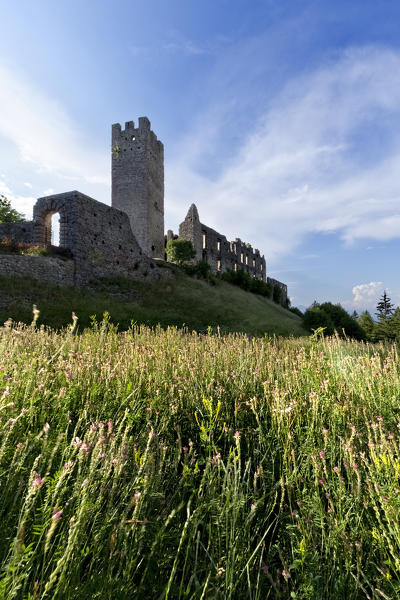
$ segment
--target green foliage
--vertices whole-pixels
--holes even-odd
[[[397,346],[365,344],[316,335],[302,340],[190,333],[175,328],[151,330],[141,325],[119,334],[108,316],[78,336],[69,327],[58,333],[45,328],[8,325],[0,330],[0,512],[2,539],[0,546],[0,597],[5,600],[52,598],[68,599],[183,598],[346,600],[400,598],[400,504],[399,500],[400,452],[399,406],[400,364]]]
[[[25,221],[24,216],[11,207],[11,203],[4,195],[0,194],[0,223],[13,222]]]
[[[391,320],[394,314],[394,305],[391,301],[385,290],[382,296],[378,301],[376,309],[376,313],[378,320],[376,327],[376,335],[377,339],[395,339],[395,334],[392,328]]]
[[[281,303],[282,299],[282,291],[279,285],[274,285],[273,290],[273,298],[274,302],[279,303],[277,304]]]
[[[264,282],[262,279],[251,277],[249,273],[241,269],[237,271],[228,269],[220,275],[222,279],[245,290],[268,298],[272,298],[275,303],[280,304],[282,303],[282,292],[279,286],[273,286],[269,283]],[[289,309],[290,302],[288,299],[285,307]]]
[[[396,339],[399,343],[400,341],[400,307],[396,307],[393,314],[389,319],[390,335],[392,339]]]
[[[352,317],[348,313],[340,304],[334,304],[330,302],[319,304],[315,303],[305,312],[303,320],[305,327],[310,331],[322,327],[326,328],[326,334],[330,335],[336,330],[340,336],[348,336],[354,339],[362,340],[366,337],[364,331],[358,322]]]
[[[185,265],[184,266],[185,271],[188,275],[193,276],[204,279],[208,281],[212,281],[213,277],[211,273],[211,268],[208,262],[203,260],[195,264]]]
[[[304,315],[302,311],[297,307],[289,307],[289,310],[301,318],[303,318]]]
[[[329,302],[325,302],[320,306],[323,311],[331,317],[335,330],[338,330],[339,335],[345,335],[358,340],[365,339],[365,335],[363,330],[355,319],[349,315],[349,313],[339,304],[334,304]]]
[[[313,305],[304,312],[303,319],[303,323],[306,329],[310,332],[319,328],[325,328],[326,334],[331,335],[334,330],[334,325],[332,320],[329,314],[324,311],[320,306]]]
[[[376,310],[376,314],[380,323],[385,322],[393,315],[394,309],[394,304],[392,303],[385,290],[382,296],[379,300],[377,304]]]
[[[376,341],[376,324],[373,319],[369,311],[364,311],[357,319],[358,323],[363,330],[367,340],[372,341]]]
[[[168,240],[166,247],[166,251],[167,255],[169,261],[181,266],[195,258],[195,251],[193,245],[191,241],[179,238],[175,239]]]

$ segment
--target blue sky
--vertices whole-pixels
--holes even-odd
[[[154,130],[165,146],[166,228],[177,230],[191,203],[196,202],[201,220],[232,239],[239,237],[265,253],[268,274],[287,283],[293,304],[307,306],[314,300],[340,302],[350,310],[373,309],[384,288],[388,290],[393,301],[400,305],[398,266],[400,230],[400,4],[397,0],[303,0],[147,0],[25,1],[0,0],[2,39],[0,54],[0,191],[8,196],[16,208],[29,215],[36,197],[76,189],[110,204],[110,124],[149,116]]]

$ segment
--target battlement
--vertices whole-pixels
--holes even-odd
[[[125,122],[125,129],[122,129],[120,122],[112,125],[112,146],[114,151],[117,146],[121,151],[126,150],[126,147],[132,148],[131,147],[130,143],[135,141],[143,143],[147,140],[151,149],[163,156],[164,147],[161,141],[157,140],[157,135],[151,129],[151,125],[150,120],[146,117],[139,117],[139,124],[137,128],[134,121],[129,121]]]

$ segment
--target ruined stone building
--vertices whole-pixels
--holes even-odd
[[[61,284],[82,286],[94,279],[119,275],[130,278],[140,278],[149,277],[153,279],[170,276],[168,271],[160,269],[153,258],[165,258],[165,244],[167,239],[175,236],[170,230],[165,237],[164,230],[164,147],[153,132],[148,117],[140,117],[137,128],[133,121],[126,122],[124,130],[119,123],[112,125],[112,201],[110,207],[77,191],[63,193],[40,198],[35,204],[32,222],[0,224],[0,239],[5,237],[46,248],[52,244],[52,216],[58,213],[60,226],[59,245],[65,250],[63,258],[40,256],[22,256],[0,255],[0,273],[27,275]],[[195,261],[206,260],[214,273],[241,269],[256,277],[281,287],[283,300],[287,297],[286,285],[267,277],[265,257],[238,238],[231,242],[224,236],[201,222],[196,206],[192,203],[184,221],[179,225],[179,237],[192,241],[196,254]]]
[[[191,241],[194,247],[196,254],[195,261],[206,260],[210,265],[213,273],[223,272],[229,269],[235,271],[242,269],[246,271],[253,276],[266,281],[266,265],[264,256],[261,256],[258,249],[253,250],[250,244],[246,244],[237,237],[234,242],[229,242],[226,237],[200,222],[199,215],[196,206],[192,204],[188,212],[184,221],[179,225],[179,237]]]

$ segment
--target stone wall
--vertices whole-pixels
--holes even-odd
[[[277,286],[281,289],[282,295],[281,300],[283,305],[285,305],[287,300],[287,285],[273,278],[267,277],[267,283],[271,284],[273,286]]]
[[[34,243],[43,246],[47,246],[51,237],[51,216],[58,212],[60,216],[60,246],[70,250],[75,264],[75,284],[79,286],[84,285],[96,278],[118,276],[130,278],[139,278],[160,279],[166,275],[159,269],[151,259],[144,255],[132,232],[128,217],[125,213],[95,200],[77,191],[73,191],[38,199],[33,211]]]
[[[51,283],[62,286],[70,286],[74,285],[74,262],[70,259],[61,259],[56,257],[15,255],[0,254],[0,275],[4,275],[21,278],[31,277],[38,280]]]
[[[246,244],[238,238],[233,242],[229,242],[226,237],[209,227],[201,223],[196,206],[192,203],[184,222],[179,225],[179,237],[192,241],[196,254],[195,261],[205,260],[210,264],[212,273],[223,272],[229,269],[234,271],[243,270],[256,277],[266,281],[266,265],[264,256],[261,256],[258,249],[253,250],[250,244]]]
[[[144,253],[149,257],[164,258],[164,147],[150,127],[150,122],[147,117],[140,117],[139,122],[139,127],[135,128],[133,121],[126,122],[124,131],[119,123],[112,125],[112,206],[124,212],[128,215],[133,233]]]
[[[0,240],[4,238],[9,238],[18,241],[31,244],[33,241],[33,222],[22,222],[8,223],[0,223]]]

